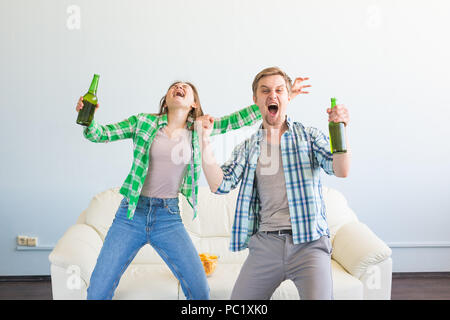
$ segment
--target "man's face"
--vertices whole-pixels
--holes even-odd
[[[286,112],[287,106],[290,100],[288,90],[284,78],[280,75],[273,75],[271,76],[266,76],[260,79],[258,83],[255,95],[253,98],[254,102],[259,108],[262,115],[264,127],[270,126],[275,127],[279,127],[284,123],[286,116]]]

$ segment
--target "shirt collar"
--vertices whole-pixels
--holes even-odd
[[[261,141],[263,139],[264,135],[263,123],[261,123],[261,124],[256,135],[257,139],[257,141]],[[289,115],[286,115],[286,123],[288,128],[287,132],[289,132],[292,130],[293,122],[293,121]]]
[[[168,115],[166,112],[159,117],[158,124],[158,128],[160,128],[166,126],[167,126],[168,122]],[[189,115],[186,121],[187,126],[188,130],[194,123],[194,118],[190,115]]]
[[[168,122],[168,115],[169,114],[165,113],[161,115],[158,120],[158,128],[160,128],[166,126],[167,126]]]

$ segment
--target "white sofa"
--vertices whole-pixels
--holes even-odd
[[[390,299],[392,274],[391,249],[364,224],[359,221],[341,193],[333,189],[323,187],[323,194],[327,209],[327,216],[333,248],[332,259],[332,273],[335,299]],[[89,206],[79,217],[76,223],[69,228],[58,242],[50,255],[53,299],[86,299],[87,288],[107,231],[111,224],[122,197],[118,192],[119,188],[113,188],[96,195],[91,201]],[[238,190],[222,196],[212,194],[207,187],[199,187],[199,213],[196,219],[192,221],[192,210],[182,196],[180,196],[180,209],[183,221],[199,253],[206,252],[220,256],[216,271],[208,278],[211,299],[229,299],[232,289],[241,267],[247,256],[248,250],[235,253],[229,251],[229,240]],[[141,249],[124,274],[114,295],[114,299],[186,299],[177,280],[153,248],[147,244]],[[287,280],[280,285],[273,295],[271,299],[299,299],[298,292],[292,281]]]

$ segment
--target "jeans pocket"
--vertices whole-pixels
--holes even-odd
[[[256,233],[251,236],[250,237],[247,244],[247,248],[250,250],[252,246],[252,240],[256,235]]]
[[[328,252],[331,256],[333,250],[330,238],[326,236],[324,237],[325,239],[326,244],[327,246]]]
[[[120,208],[127,208],[129,204],[128,200],[125,196],[121,201],[119,205]]]
[[[179,206],[177,205],[168,205],[167,208],[167,210],[170,214],[175,215],[181,214],[180,213]]]
[[[332,251],[332,247],[330,239],[326,236],[322,236],[322,237],[315,241],[316,245],[315,244],[316,248],[317,248],[323,251],[329,255],[331,255]]]

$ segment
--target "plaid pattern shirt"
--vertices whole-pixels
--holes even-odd
[[[330,235],[326,218],[325,205],[323,200],[320,176],[320,167],[328,174],[334,175],[333,166],[333,157],[330,150],[329,139],[320,130],[310,127],[306,128],[298,122],[293,122],[287,117],[288,130],[281,136],[281,150],[283,170],[286,182],[286,189],[292,228],[293,242],[296,244],[315,240],[324,235]],[[257,232],[259,223],[260,204],[255,176],[256,167],[260,153],[260,143],[264,133],[261,125],[258,131],[235,148],[230,159],[221,166],[224,175],[223,180],[216,193],[224,194],[229,192],[241,183],[236,206],[230,244],[230,251],[238,251],[246,248],[251,235]]]
[[[127,215],[129,219],[132,219],[139,199],[142,188],[146,178],[149,164],[149,150],[157,131],[168,124],[167,114],[159,115],[141,113],[134,115],[118,123],[106,125],[100,125],[94,120],[83,131],[84,137],[93,142],[104,143],[125,139],[133,139],[133,161],[131,170],[120,189],[120,193],[127,198],[129,203]],[[189,169],[185,171],[179,191],[184,195],[194,211],[194,219],[197,215],[196,200],[198,193],[198,182],[200,177],[201,163],[201,155],[198,135],[196,131],[192,131],[192,151]],[[229,115],[219,118],[215,120],[212,135],[222,134],[242,127],[252,125],[257,121],[261,119],[261,114],[257,105],[253,105]],[[188,117],[186,126],[190,129],[193,124],[193,118]]]

